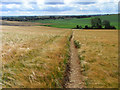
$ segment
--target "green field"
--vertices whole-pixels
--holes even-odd
[[[48,26],[60,28],[73,28],[77,26],[75,25],[81,25],[83,28],[85,25],[89,25],[90,27],[91,23],[91,18],[93,18],[95,17],[90,17],[90,18],[84,18],[76,19],[78,18],[66,19],[60,19],[52,20],[54,19],[44,20],[39,20],[33,21],[31,22],[44,23],[48,23],[52,25],[45,25]],[[118,29],[118,15],[108,15],[106,16],[95,16],[98,17],[99,17],[103,20],[108,20],[112,23],[110,24],[113,25]]]

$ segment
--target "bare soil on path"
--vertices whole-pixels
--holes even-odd
[[[75,49],[74,40],[74,36],[73,36],[70,43],[70,49],[71,53],[70,64],[70,70],[69,74],[70,72],[69,78],[69,82],[66,83],[66,88],[83,88],[82,75],[81,74],[80,65],[80,61],[78,57],[78,52],[76,48]]]

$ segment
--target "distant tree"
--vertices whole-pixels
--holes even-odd
[[[111,29],[116,29],[116,27],[115,26],[111,26]]]
[[[77,25],[76,28],[79,29],[79,25]]]
[[[95,18],[91,19],[91,22],[92,28],[101,29],[102,27],[102,23],[100,18]]]
[[[89,28],[87,24],[85,27],[85,29],[88,29]]]
[[[82,29],[82,26],[80,26],[79,29]]]
[[[111,28],[110,23],[108,20],[104,20],[102,23],[105,29],[110,29]]]

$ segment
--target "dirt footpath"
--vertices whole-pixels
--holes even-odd
[[[82,77],[80,70],[81,72],[80,67],[80,61],[78,57],[78,52],[76,48],[75,49],[74,40],[74,35],[71,40],[71,43],[70,48],[71,52],[70,65],[70,71],[69,82],[66,83],[66,88],[83,88]]]

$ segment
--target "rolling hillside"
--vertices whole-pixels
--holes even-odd
[[[68,19],[60,19],[52,20],[54,19],[50,20],[52,19],[46,20],[39,20],[33,21],[31,22],[44,23],[48,23],[52,25],[46,25],[44,26],[48,26],[60,28],[73,28],[77,25],[81,25],[83,27],[86,25],[91,25],[91,18],[93,18],[95,17],[90,17],[90,18],[84,18],[76,19],[78,18]],[[108,15],[106,16],[95,16],[98,17],[99,17],[103,20],[108,20],[112,23],[110,24],[113,25],[118,29],[118,15]]]

